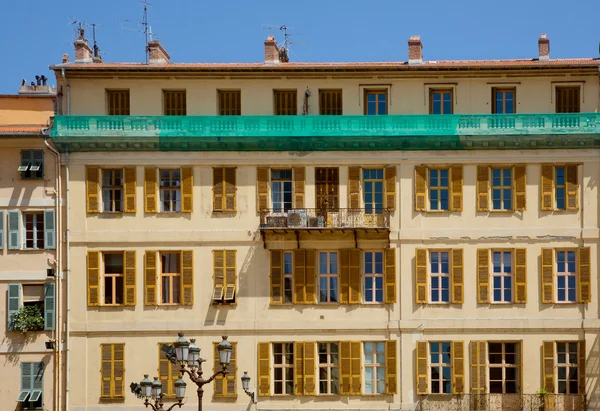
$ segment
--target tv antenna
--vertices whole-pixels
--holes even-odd
[[[303,33],[289,33],[288,30],[294,30],[293,28],[286,25],[279,25],[263,24],[263,29],[273,30],[274,29],[280,30],[284,35],[284,39],[278,46],[280,50],[280,59],[285,62],[289,61],[289,53],[293,51],[290,50],[290,45],[295,44],[309,44],[308,42],[292,41],[291,37],[296,36],[303,35]],[[293,54],[297,57],[295,53]]]
[[[153,5],[145,0],[138,0],[139,3],[143,4],[143,13],[142,20],[138,21],[125,19],[115,19],[125,23],[130,23],[137,24],[141,25],[141,29],[128,27],[121,25],[121,28],[124,29],[138,32],[144,34],[145,44],[144,48],[145,50],[145,62],[148,63],[149,57],[149,50],[148,43],[152,40],[152,36],[156,33],[152,33],[152,29],[148,22],[148,6]]]
[[[92,27],[93,49],[93,57],[99,57],[99,48],[97,44],[96,35],[96,27],[102,26],[95,23],[89,23],[69,17],[67,17],[69,21],[68,26],[77,25],[76,32],[76,40],[85,40],[84,35],[85,30],[84,27]]]

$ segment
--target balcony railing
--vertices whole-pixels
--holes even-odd
[[[261,210],[260,215],[260,228],[265,229],[274,229],[278,228],[287,229],[322,229],[326,228],[341,229],[369,228],[376,229],[389,229],[389,211],[386,209],[378,210],[356,209],[337,209],[333,210],[315,209],[305,209],[293,209],[283,212],[281,210],[267,209]]]
[[[463,395],[430,395],[424,396],[418,401],[417,410],[422,411],[585,411],[585,395],[553,394],[465,394]]]

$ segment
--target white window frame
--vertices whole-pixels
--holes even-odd
[[[429,368],[428,370],[429,374],[429,379],[431,386],[431,394],[441,394],[445,395],[452,394],[452,345],[451,341],[431,341],[427,343]],[[443,392],[444,388],[444,381],[443,374],[444,368],[450,369],[450,392]],[[433,392],[433,374],[432,370],[435,368],[439,369],[438,370],[439,377],[436,381],[440,384],[439,388],[439,392]],[[443,344],[448,344],[450,352],[450,362],[446,363],[442,361],[444,352],[443,349]],[[438,351],[434,351],[438,356],[438,362],[433,362],[432,357],[435,353],[432,349],[432,344],[438,344]]]
[[[450,179],[451,177],[450,171],[450,167],[427,167],[427,192],[428,190],[427,203],[428,201],[427,207],[428,211],[432,211],[445,212],[450,211],[451,203]],[[431,183],[431,172],[435,170],[438,174],[437,181],[438,179],[438,185],[432,188]],[[431,195],[435,191],[438,195],[437,201],[438,208],[431,208]],[[447,185],[441,185],[441,171],[445,171],[448,173],[447,178]],[[442,204],[441,195],[445,190],[447,197],[447,207],[442,209]]]
[[[159,198],[160,204],[159,209],[161,213],[180,213],[182,205],[182,173],[180,168],[161,168],[158,170]],[[169,172],[169,183],[174,185],[163,186],[162,172]],[[174,171],[179,173],[179,180],[174,179],[173,176]],[[165,209],[165,201],[169,202],[169,209]],[[165,193],[169,192],[169,199],[165,200]],[[175,192],[175,199],[172,197]]]
[[[555,303],[577,303],[578,299],[578,267],[577,250],[573,249],[555,249],[555,265],[554,269],[556,278],[555,279],[555,290],[556,296]],[[565,300],[559,300],[559,292],[561,289],[559,286],[559,278],[564,276],[565,286],[564,290],[565,292]],[[571,301],[568,297],[569,293],[568,292],[569,289],[568,284],[569,278],[574,278],[574,299]],[[571,273],[568,268],[568,258],[569,252],[572,252],[574,256],[574,261],[575,271]],[[559,253],[564,253],[565,258],[564,262],[565,264],[565,271],[561,272],[559,270]]]
[[[519,352],[519,342],[503,341],[488,341],[487,348],[487,359],[488,385],[488,390],[490,394],[520,394],[521,388],[519,385],[519,365],[520,359],[518,358]],[[502,369],[502,393],[491,393],[491,368],[498,368]],[[502,359],[502,363],[498,364],[493,364],[489,362],[490,350],[490,344],[501,344],[502,348],[501,353]],[[507,381],[506,374],[506,370],[510,368],[516,369],[515,376],[515,383],[516,393],[506,393],[506,386]],[[515,364],[506,363],[506,344],[515,344]]]
[[[124,212],[124,188],[124,170],[120,168],[109,168],[105,169],[101,169],[101,185],[100,189],[102,194],[102,207],[104,213],[120,213]],[[104,185],[105,181],[105,173],[110,173],[116,172],[120,172],[121,174],[120,178],[121,182],[120,186],[116,185]],[[105,207],[106,195],[105,191],[115,193],[120,191],[120,209],[112,209],[116,200],[113,198],[108,200],[111,206],[109,208]],[[114,176],[112,176],[111,183],[114,181]]]
[[[579,369],[578,365],[579,351],[579,343],[576,341],[556,341],[555,344],[556,348],[555,353],[556,356],[555,361],[555,368],[556,394],[579,394]],[[562,380],[565,381],[565,393],[559,391],[560,383],[558,368],[565,368],[566,379]],[[569,387],[572,380],[569,378],[571,369],[577,369],[577,377],[574,381],[578,391],[574,393],[571,392]],[[559,347],[560,343],[564,345],[566,349],[564,353],[566,362],[559,362]],[[569,357],[571,356],[572,351],[570,351],[570,346],[575,345],[575,362],[570,361]]]
[[[362,288],[363,302],[366,304],[384,304],[384,299],[385,283],[384,279],[385,265],[385,258],[384,251],[380,250],[367,250],[362,253],[363,255],[362,259],[363,259],[362,271],[363,275],[362,280]],[[371,254],[372,258],[371,266],[373,271],[376,271],[376,257],[378,253],[381,254],[381,273],[374,272],[370,273],[367,273],[367,254]],[[372,284],[371,290],[372,294],[372,300],[367,300],[367,295],[366,291],[368,290],[366,283],[367,278],[372,278]],[[379,278],[381,282],[381,301],[377,301],[377,290],[379,290],[376,284]]]
[[[515,256],[513,250],[496,249],[492,249],[490,253],[491,257],[490,267],[491,265],[490,276],[490,302],[494,304],[510,304],[514,302],[515,298],[515,278],[514,274],[515,268]],[[499,288],[501,295],[500,301],[495,299],[495,292],[497,289],[494,284],[495,278],[500,278],[501,283]],[[500,273],[495,273],[495,262],[494,257],[496,253],[500,253]],[[504,285],[507,278],[510,280],[510,300],[505,300],[505,291],[509,289]],[[505,263],[505,255],[510,254],[510,272],[506,272]]]
[[[288,211],[294,209],[294,172],[292,168],[271,168],[269,171],[269,199],[271,208],[275,214],[279,214],[286,215]],[[290,187],[291,201],[290,206],[286,211],[285,207],[285,203],[284,199],[285,195],[285,183],[290,182]],[[290,171],[291,175],[290,179],[273,179],[273,171]],[[274,188],[274,184],[278,184],[280,186],[281,202],[280,201],[281,207],[277,208],[273,197],[275,192]]]
[[[273,395],[278,396],[287,396],[294,395],[295,387],[295,372],[294,368],[295,362],[294,342],[279,342],[272,344],[273,354]],[[286,384],[289,380],[286,379],[286,374],[288,369],[292,369],[294,375],[292,376],[291,381],[292,385],[291,392],[287,392],[286,388]],[[281,363],[277,364],[276,358],[277,354],[275,348],[276,345],[281,345]],[[282,380],[276,380],[275,373],[276,369],[282,369]],[[276,381],[280,381],[282,385],[280,394],[276,392]],[[292,358],[291,363],[287,363],[287,357],[290,354]],[[291,347],[291,352],[288,351]]]
[[[317,279],[318,303],[323,304],[339,304],[340,284],[339,273],[340,269],[339,252],[335,251],[319,250],[317,256],[318,272]],[[326,301],[321,301],[321,278],[327,278],[326,295]],[[335,288],[337,296],[337,300],[332,302],[331,294],[332,290],[331,283],[331,279],[335,279],[337,287]],[[331,257],[334,253],[336,256],[336,264],[337,272],[333,273],[331,271]],[[326,254],[326,272],[321,272],[321,255]]]
[[[513,188],[514,180],[514,172],[513,167],[509,166],[502,166],[496,167],[494,166],[490,168],[490,196],[491,204],[490,211],[513,211],[515,203],[514,186]],[[494,208],[494,191],[499,189],[500,195],[500,208]],[[509,190],[510,194],[510,207],[505,209],[505,190]],[[494,171],[500,170],[500,185],[494,185]],[[510,173],[510,185],[508,186],[504,185],[504,179],[507,178],[503,175],[505,170],[508,170]]]
[[[428,250],[428,257],[429,293],[429,300],[431,304],[451,304],[451,298],[450,294],[451,290],[451,254],[450,250],[444,249],[439,250],[435,249],[436,250]],[[443,289],[442,283],[444,278],[447,278],[448,284],[448,301],[443,301]],[[448,272],[446,273],[442,272],[442,253],[446,253],[448,258]],[[433,277],[438,278],[438,285],[437,290],[439,299],[434,301],[433,294],[434,289],[433,284]],[[438,254],[438,272],[433,273],[433,265],[432,258],[433,254]]]
[[[567,196],[566,194],[567,190],[566,185],[566,181],[567,177],[566,172],[567,167],[564,165],[553,165],[553,180],[554,184],[553,191],[554,203],[553,205],[555,210],[563,211],[567,210]],[[557,172],[558,168],[563,170],[563,184],[558,184],[558,179]],[[563,203],[563,207],[559,207],[558,204],[559,199],[558,192],[559,189],[561,189],[563,194],[562,199]]]
[[[361,199],[365,214],[371,215],[382,214],[385,206],[385,169],[381,167],[374,167],[372,168],[365,168],[361,169],[360,177],[361,181],[362,191]],[[376,195],[377,192],[375,188],[377,182],[381,183],[381,207],[377,208]],[[369,204],[365,200],[365,196],[367,195],[366,184],[367,182],[371,182],[373,190],[369,193],[372,195],[372,200]],[[382,178],[365,178],[365,171],[371,172],[372,171],[381,171]],[[367,203],[371,208],[370,213],[367,213]]]
[[[374,342],[363,342],[363,363],[364,367],[363,382],[363,391],[365,395],[379,395],[386,394],[386,390],[385,386],[386,382],[385,375],[386,375],[385,366],[386,359],[385,342],[381,341]],[[371,387],[371,392],[367,387],[367,369],[371,369],[371,375],[372,377],[370,381]],[[377,378],[379,370],[383,370],[383,378],[381,379]],[[378,361],[376,357],[381,356],[384,361]],[[370,345],[371,349],[370,354],[367,349]]]
[[[23,236],[22,249],[25,250],[41,250],[45,249],[46,245],[45,236],[44,211],[22,211]],[[33,216],[33,222],[34,230],[27,230],[27,216]],[[36,226],[41,218],[42,226],[41,233],[42,247],[37,247],[38,243],[40,231]],[[27,247],[27,237],[29,232],[33,232],[33,247]]]
[[[317,342],[317,355],[319,359],[318,368],[318,381],[319,395],[340,395],[340,382],[341,378],[340,373],[340,357],[339,344],[336,342]],[[327,392],[321,392],[321,371],[323,369],[325,370],[327,377],[325,381],[327,385]],[[324,353],[326,356],[327,361],[325,363],[321,363],[321,345],[326,344],[326,349]],[[336,382],[333,373],[333,369],[337,369],[338,378]],[[334,387],[337,382],[337,388],[336,392],[333,392],[332,387]],[[331,346],[335,345],[337,349],[334,353]],[[333,356],[337,356],[337,362],[333,360]]]
[[[294,300],[294,282],[293,278],[294,266],[294,259],[292,251],[284,251],[282,265],[283,263],[282,272],[283,277],[282,290],[282,304],[293,304]],[[289,295],[290,297],[289,302],[286,298],[286,292],[289,291]],[[290,257],[288,265],[286,262],[286,258],[288,256]],[[288,289],[287,284],[290,284]]]

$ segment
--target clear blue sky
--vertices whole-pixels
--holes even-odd
[[[465,59],[531,58],[537,56],[537,37],[546,32],[551,41],[551,58],[578,57],[598,57],[598,43],[600,39],[600,0],[419,0],[295,0],[228,0],[212,1],[190,0],[149,0],[149,22],[174,62],[244,62],[261,61],[263,57],[263,40],[271,33],[280,41],[283,36],[276,30],[264,30],[262,24],[285,24],[304,34],[293,39],[310,44],[293,46],[292,61],[403,61],[407,59],[407,41],[410,35],[420,35],[424,44],[424,58],[428,60]],[[68,26],[68,16],[99,25],[97,37],[105,61],[144,61],[143,36],[139,33],[123,29],[122,25],[136,27],[130,23],[121,23],[117,19],[142,20],[142,5],[136,0],[0,0],[0,53],[2,64],[0,79],[0,93],[17,93],[22,77],[31,82],[36,74],[45,74],[55,84],[54,76],[47,67],[60,61],[63,54],[68,53],[73,61],[74,26]]]

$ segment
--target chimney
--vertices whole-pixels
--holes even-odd
[[[87,43],[87,40],[79,39],[74,42],[75,50],[75,62],[82,63],[92,63],[92,50]]]
[[[420,36],[411,36],[408,41],[408,64],[422,64],[423,61],[422,56],[422,52],[423,46],[421,41]]]
[[[158,40],[153,40],[148,43],[149,59],[149,64],[166,64],[170,62],[170,56],[164,48],[159,42]]]
[[[274,64],[280,64],[279,53],[279,49],[275,40],[273,36],[269,36],[264,42],[264,59],[265,63]]]
[[[63,53],[62,59],[62,63],[64,64],[69,62],[69,55],[65,53],[64,55]]]
[[[547,34],[541,34],[539,39],[538,40],[539,57],[539,61],[548,61],[549,59],[550,46],[550,42],[546,35]]]

